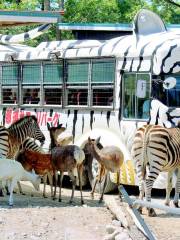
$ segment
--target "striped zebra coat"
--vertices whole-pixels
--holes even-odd
[[[167,128],[157,125],[145,125],[137,130],[132,148],[132,156],[134,160],[138,179],[139,179],[139,183],[140,199],[143,199],[144,193],[147,201],[151,201],[151,191],[154,183],[158,176],[160,172],[164,171],[168,172],[168,176],[166,190],[166,204],[169,205],[170,197],[170,193],[172,189],[172,175],[173,171],[177,168],[177,179],[175,187],[175,193],[174,202],[175,206],[178,206],[178,201],[180,189],[180,130],[179,126],[175,128]],[[155,211],[149,208],[149,215],[155,215]],[[148,167],[149,172],[146,172],[146,167]]]
[[[10,158],[15,158],[16,155],[19,150],[24,149],[31,149],[40,152],[42,151],[38,144],[35,143],[35,139],[40,141],[42,143],[44,142],[45,138],[38,125],[37,124],[37,119],[33,116],[31,117],[26,117],[21,119],[13,124],[8,128],[4,127],[5,126],[0,126],[0,155],[3,156]]]

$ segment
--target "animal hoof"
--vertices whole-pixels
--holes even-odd
[[[47,196],[43,195],[44,198],[47,198]]]
[[[99,204],[101,204],[103,200],[104,199],[99,199]]]
[[[153,210],[152,208],[148,210],[148,216],[151,217],[156,217],[157,215],[154,209]]]
[[[142,213],[142,207],[140,207],[136,209],[138,210],[141,215]]]
[[[91,193],[91,199],[93,200],[94,199],[94,195]]]
[[[83,199],[81,202],[82,206],[84,203]]]
[[[61,202],[63,200],[59,199],[58,201]]]
[[[21,194],[22,195],[26,195],[23,191]]]
[[[56,200],[56,198],[54,197],[51,199]]]
[[[4,197],[4,195],[1,189],[0,191],[0,197]]]
[[[177,208],[179,208],[178,202],[174,202],[174,206]]]

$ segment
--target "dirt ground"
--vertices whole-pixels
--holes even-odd
[[[11,208],[7,206],[8,196],[0,198],[0,240],[14,239],[19,240],[23,239],[42,240],[53,240],[57,239],[70,240],[102,240],[106,233],[106,225],[112,223],[113,216],[104,204],[98,204],[98,196],[95,196],[97,200],[91,200],[90,197],[89,191],[84,191],[84,197],[85,203],[82,207],[80,204],[80,194],[78,190],[75,191],[75,204],[71,205],[68,203],[72,189],[62,189],[62,196],[63,198],[61,204],[57,200],[53,201],[50,197],[44,199],[41,194],[32,189],[31,185],[26,183],[22,185],[27,195],[20,196],[19,194],[14,194],[14,206]],[[35,194],[32,198],[30,194],[31,190]],[[42,184],[41,186],[41,192],[42,190]]]
[[[107,225],[111,224],[114,217],[105,204],[98,204],[99,194],[95,194],[95,198],[93,201],[90,197],[90,189],[83,191],[85,203],[82,207],[80,201],[80,194],[78,190],[75,191],[75,202],[72,206],[68,203],[71,193],[71,188],[63,188],[62,193],[62,201],[60,204],[57,200],[53,201],[50,197],[50,190],[48,186],[48,198],[44,199],[42,196],[42,184],[41,187],[41,192],[36,192],[32,187],[30,183],[23,182],[22,186],[27,195],[14,194],[14,205],[12,208],[8,207],[8,196],[0,198],[0,240],[20,240],[24,239],[33,240],[103,240],[107,236],[106,227]],[[176,215],[168,214],[157,209],[157,217],[151,219],[144,214],[143,216],[146,222],[155,234],[157,240],[180,240],[180,216]],[[117,192],[110,194],[106,194],[105,199],[114,197],[116,199],[118,208]],[[162,204],[164,199],[155,199]],[[141,239],[137,239],[132,237],[133,240],[143,240]],[[31,193],[33,193],[34,197],[31,197]]]

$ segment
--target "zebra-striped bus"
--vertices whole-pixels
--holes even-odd
[[[73,143],[83,147],[89,137],[94,138],[101,136],[101,142],[102,146],[113,145],[120,147],[124,154],[125,161],[122,167],[121,182],[125,184],[133,185],[137,184],[134,166],[130,153],[134,136],[136,129],[147,122],[161,124],[165,126],[175,125],[180,117],[180,61],[180,30],[167,30],[162,20],[155,14],[147,10],[142,10],[135,16],[133,34],[119,37],[104,41],[92,40],[72,40],[43,42],[35,48],[17,44],[17,37],[1,37],[0,41],[5,44],[0,45],[1,52],[0,57],[0,98],[1,124],[9,125],[17,119],[25,115],[36,115],[40,126],[46,136],[46,143],[44,147],[48,148],[50,140],[47,129],[47,123],[54,125],[61,123],[67,128],[63,134],[73,136]],[[165,188],[165,175],[160,175],[156,182],[155,187],[160,188]],[[116,182],[116,174],[110,174],[107,190]],[[93,160],[92,169],[92,175],[95,176],[97,169],[97,164]]]

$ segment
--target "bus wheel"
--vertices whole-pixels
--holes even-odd
[[[88,173],[88,177],[91,187],[92,188],[94,184],[98,171],[98,167],[99,165],[96,159],[93,158],[90,162],[90,160],[87,162],[89,162],[87,171]],[[105,193],[111,192],[113,190],[117,188],[116,184],[113,183],[110,179],[110,174],[108,173],[107,179],[107,183],[105,189]],[[96,185],[95,193],[96,192],[100,193],[99,192],[100,190],[102,191],[104,183],[104,178],[105,180],[104,176],[101,183],[98,182]]]

